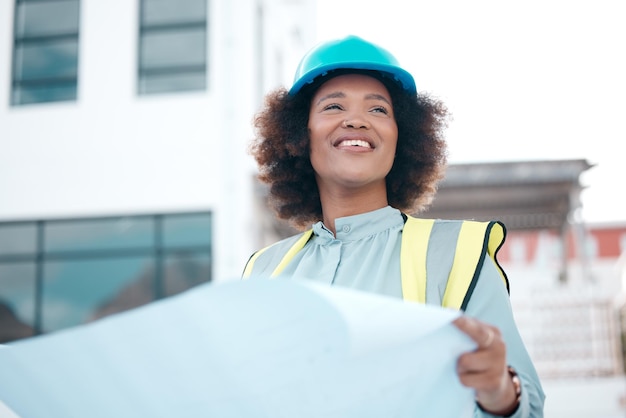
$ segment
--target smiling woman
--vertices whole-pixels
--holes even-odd
[[[411,302],[427,303],[462,310],[465,314],[454,323],[476,343],[477,348],[458,357],[457,371],[461,383],[476,390],[476,416],[542,417],[544,395],[536,372],[517,329],[508,298],[508,280],[496,259],[497,251],[504,242],[505,228],[500,222],[451,221],[419,219],[409,215],[423,209],[430,203],[446,165],[446,144],[442,134],[448,115],[444,105],[417,90],[413,79],[387,50],[357,37],[350,37],[323,43],[314,48],[302,59],[291,90],[281,88],[267,95],[265,106],[256,117],[257,138],[250,148],[260,168],[259,178],[270,185],[270,201],[279,217],[307,230],[254,253],[245,267],[244,278],[278,277],[312,281],[377,293]],[[415,405],[416,417],[419,413],[419,405]]]
[[[251,146],[251,151],[260,167],[259,179],[270,185],[270,202],[279,218],[287,220],[297,227],[303,229],[323,219],[320,192],[310,158],[310,119],[323,96],[318,92],[320,85],[326,93],[325,104],[334,106],[326,111],[346,115],[337,101],[328,103],[330,98],[338,99],[346,92],[330,91],[325,83],[345,74],[361,74],[385,87],[376,86],[375,95],[379,96],[377,104],[368,114],[373,115],[388,113],[385,118],[393,117],[397,130],[397,145],[393,163],[385,178],[386,200],[391,206],[409,213],[420,211],[431,202],[446,165],[446,145],[442,135],[447,122],[447,111],[445,105],[423,93],[418,94],[412,76],[402,69],[389,52],[357,37],[350,36],[342,40],[326,43],[314,49],[304,57],[297,71],[294,83],[290,90],[280,88],[267,95],[264,109],[258,114],[255,122],[259,137]],[[351,135],[370,135],[371,129],[352,126]],[[352,124],[358,122],[349,115],[338,117],[341,123]],[[373,100],[372,91],[366,91],[368,102]],[[366,57],[366,64],[360,63]]]

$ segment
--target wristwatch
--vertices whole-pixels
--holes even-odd
[[[513,384],[515,391],[516,396],[516,400],[512,411],[508,415],[504,415],[505,417],[510,416],[516,412],[520,404],[521,400],[521,392],[522,390],[521,381],[516,371],[512,366],[508,366],[508,372]]]

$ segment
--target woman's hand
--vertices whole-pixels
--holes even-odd
[[[507,415],[515,411],[517,404],[517,396],[516,391],[508,371],[506,359],[506,346],[501,336],[499,329],[470,317],[462,316],[453,322],[457,328],[466,334],[477,343],[478,347],[474,351],[465,353],[460,356],[457,363],[457,372],[462,385],[475,389],[477,402],[486,411],[494,415]]]

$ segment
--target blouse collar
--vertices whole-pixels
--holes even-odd
[[[332,233],[321,221],[313,225],[313,231],[315,235],[326,240],[354,241],[362,239],[366,237],[375,235],[395,227],[402,227],[404,220],[400,211],[390,206],[389,206],[369,212],[335,219],[336,238]]]

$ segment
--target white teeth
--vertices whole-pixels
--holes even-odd
[[[357,146],[362,147],[371,148],[370,144],[366,141],[360,140],[344,140],[346,141],[342,141],[340,145],[345,146]]]

